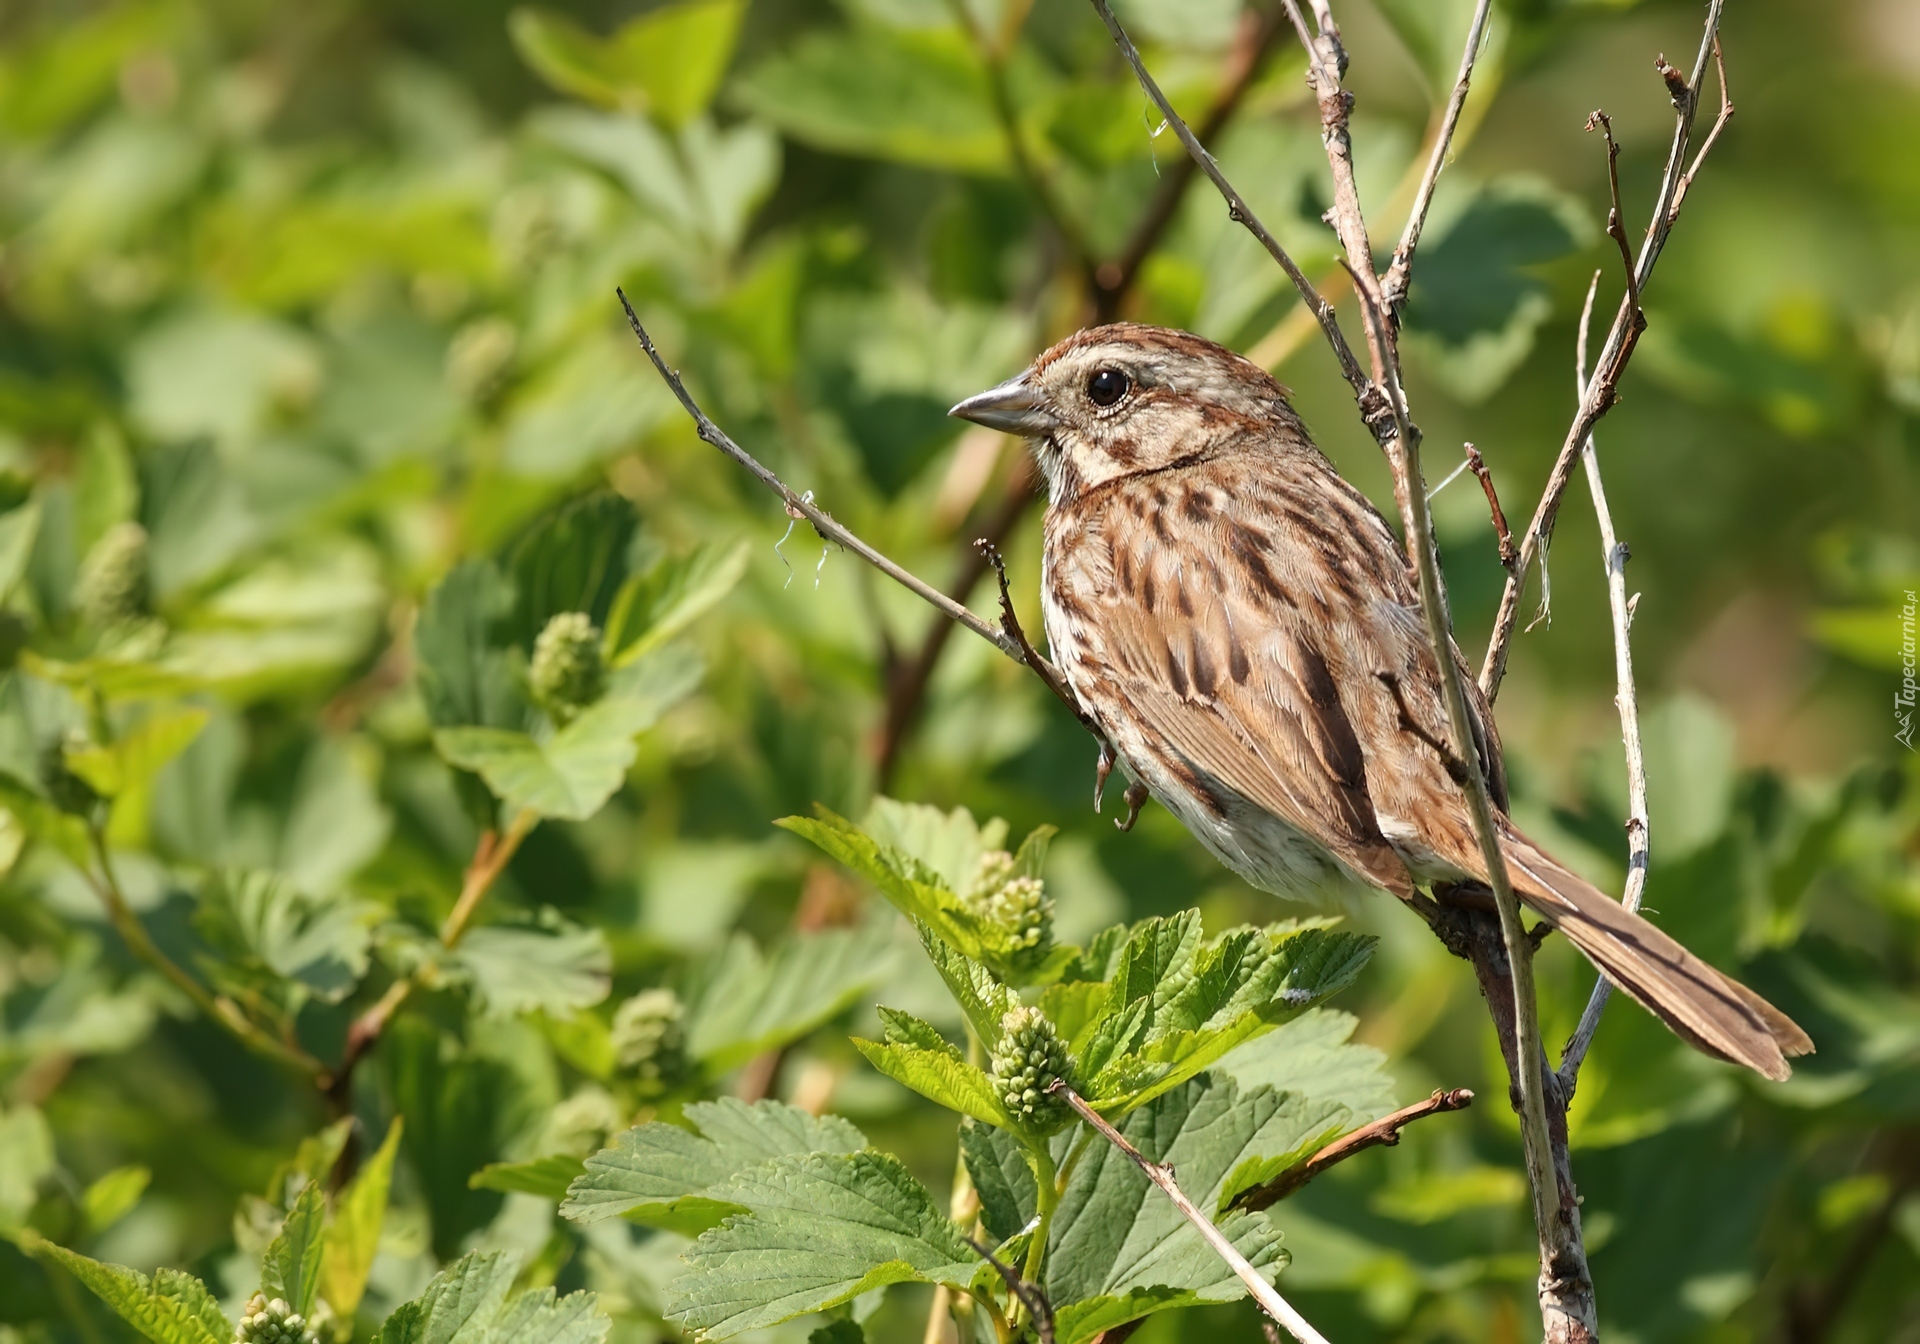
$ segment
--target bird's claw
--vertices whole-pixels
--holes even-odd
[[[1115,756],[1110,743],[1102,739],[1099,744],[1096,768],[1096,777],[1094,793],[1094,809],[1097,814],[1102,812],[1104,789],[1115,764]]]
[[[1123,797],[1128,806],[1128,814],[1124,821],[1116,821],[1117,828],[1123,832],[1131,831],[1145,802],[1149,796],[1149,792],[1144,784],[1136,780],[1128,786]]]

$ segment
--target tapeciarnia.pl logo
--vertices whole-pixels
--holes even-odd
[[[1904,590],[1905,601],[1901,611],[1901,635],[1900,656],[1902,679],[1894,698],[1894,707],[1896,726],[1895,739],[1911,750],[1915,750],[1914,735],[1914,711],[1916,703],[1916,590]]]

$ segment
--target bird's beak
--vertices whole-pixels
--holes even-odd
[[[948,415],[969,420],[992,429],[1033,438],[1043,437],[1059,427],[1059,420],[1047,409],[1043,394],[1028,381],[1028,374],[1024,373],[962,401],[950,409]]]

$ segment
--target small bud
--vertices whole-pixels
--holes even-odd
[[[1002,1020],[1002,1037],[992,1054],[991,1075],[997,1093],[1017,1123],[1034,1134],[1045,1135],[1058,1131],[1073,1116],[1070,1106],[1058,1096],[1047,1092],[1054,1082],[1064,1080],[1072,1084],[1072,1061],[1053,1024],[1036,1008],[1023,1006],[1010,1010]]]
[[[233,1344],[322,1344],[321,1328],[328,1318],[323,1304],[317,1305],[311,1320],[294,1311],[288,1302],[280,1298],[266,1300],[263,1294],[257,1292],[245,1303]]]
[[[100,630],[111,629],[151,614],[151,591],[148,558],[148,533],[136,522],[122,522],[111,527],[91,548],[82,562],[74,589],[74,605],[86,623]]]
[[[991,850],[982,853],[976,863],[973,879],[968,889],[967,897],[990,895],[1011,880],[1016,873],[1015,856],[1006,850]]]
[[[991,851],[982,855],[976,868],[975,879],[964,901],[973,914],[1007,931],[1016,966],[1027,970],[1044,960],[1053,945],[1054,904],[1039,879],[1016,874],[1014,856],[1004,851]]]
[[[656,1091],[670,1088],[684,1077],[686,1068],[684,1021],[686,1007],[671,989],[658,988],[641,992],[626,1000],[616,1012],[610,1033],[618,1065],[634,1072],[639,1082]]]
[[[601,648],[602,634],[584,612],[564,612],[553,615],[535,641],[529,672],[529,683],[533,696],[557,721],[566,721],[601,697],[605,687],[605,667]]]

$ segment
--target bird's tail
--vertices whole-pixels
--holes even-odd
[[[1777,1082],[1791,1076],[1786,1057],[1812,1053],[1813,1042],[1797,1024],[1757,994],[1700,960],[1659,928],[1560,866],[1510,826],[1503,826],[1502,846],[1517,897],[1567,937],[1609,981],[1666,1023],[1681,1038],[1708,1055],[1743,1065]]]

